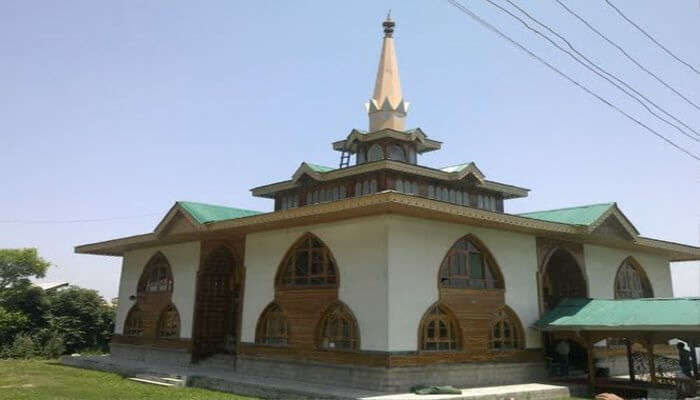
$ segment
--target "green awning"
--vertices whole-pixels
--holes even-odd
[[[660,298],[616,300],[570,298],[564,300],[535,323],[534,327],[543,331],[568,330],[608,331],[613,330],[648,330],[659,331],[682,330],[700,331],[700,298]]]

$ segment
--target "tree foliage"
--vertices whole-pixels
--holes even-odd
[[[97,291],[72,286],[63,290],[47,292],[31,283],[30,278],[43,278],[50,264],[39,256],[36,249],[0,249],[0,357],[13,357],[24,358],[39,355],[46,357],[55,357],[65,352],[92,351],[108,351],[107,345],[114,327],[114,308],[101,297]]]
[[[10,287],[29,282],[30,277],[43,278],[50,264],[50,263],[39,256],[36,248],[27,248],[23,249],[0,249],[0,292]]]

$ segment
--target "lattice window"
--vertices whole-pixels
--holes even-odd
[[[460,340],[459,329],[455,319],[442,305],[434,305],[428,311],[421,322],[421,337],[420,349],[426,351],[439,351],[456,350],[461,347]]]
[[[168,261],[162,253],[158,252],[148,262],[140,279],[138,287],[138,292],[144,294],[162,292],[172,292],[173,288],[173,280],[170,266]]]
[[[521,346],[521,330],[517,319],[509,312],[504,309],[501,309],[495,313],[491,323],[491,329],[490,346],[492,350],[510,350],[519,349]]]
[[[336,264],[330,251],[321,240],[312,234],[308,234],[298,241],[288,253],[282,264],[282,270],[280,276],[280,282],[283,287],[294,287],[298,288],[309,287],[336,287],[338,283]]]
[[[177,310],[174,305],[169,305],[161,314],[159,321],[158,330],[158,337],[165,338],[175,338],[179,337],[180,333],[180,319],[179,314]]]
[[[134,306],[130,311],[127,316],[124,327],[123,331],[126,336],[143,336],[143,313],[138,306]]]
[[[320,336],[318,342],[320,347],[326,349],[334,349],[351,350],[359,348],[359,335],[357,322],[353,315],[347,307],[339,303],[330,307],[321,319],[319,332]]]
[[[383,150],[381,146],[377,144],[373,144],[370,148],[367,153],[367,159],[369,162],[376,161],[380,160],[384,158],[384,154]]]
[[[281,308],[275,303],[268,306],[261,316],[258,325],[256,335],[256,343],[275,345],[287,345],[289,340],[289,324],[285,314]]]
[[[404,149],[400,146],[395,144],[393,144],[389,146],[389,157],[391,160],[400,161],[406,161],[406,157]]]
[[[632,259],[628,257],[621,265],[617,273],[615,281],[615,298],[620,299],[629,299],[653,297],[651,285],[646,275],[641,267]]]
[[[503,283],[497,270],[491,263],[485,255],[485,252],[480,250],[468,237],[464,237],[456,242],[448,252],[443,261],[440,270],[439,278],[440,282],[440,287],[453,288],[490,289],[503,287]]]

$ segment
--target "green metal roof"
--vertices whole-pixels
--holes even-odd
[[[461,171],[469,166],[472,163],[465,163],[463,164],[454,165],[442,168],[441,169],[442,171],[450,173],[453,172],[457,172]]]
[[[569,298],[563,300],[560,304],[535,323],[535,327],[542,330],[621,330],[648,327],[649,329],[666,330],[690,328],[700,329],[700,298],[660,298],[617,300]]]
[[[523,213],[517,215],[524,217],[553,222],[576,225],[590,225],[596,221],[616,203],[600,203],[602,204],[585,205],[585,206],[565,208],[533,212]]]
[[[193,202],[180,201],[176,203],[180,206],[198,222],[203,224],[225,220],[240,218],[260,214],[264,212],[222,206]]]
[[[309,166],[313,171],[318,172],[328,172],[334,170],[335,168],[310,163],[306,162],[304,163]]]

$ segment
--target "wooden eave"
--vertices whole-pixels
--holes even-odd
[[[461,171],[449,172],[424,166],[415,165],[408,163],[385,159],[326,172],[319,172],[315,171],[303,163],[290,180],[280,182],[262,186],[251,189],[252,194],[257,197],[274,198],[276,193],[293,189],[299,187],[299,180],[304,174],[319,182],[326,182],[361,174],[383,170],[387,170],[431,178],[447,182],[456,182],[471,174],[479,184],[475,186],[481,189],[500,193],[506,198],[518,198],[528,196],[529,189],[486,180],[480,170],[472,163]]]
[[[385,129],[375,132],[363,133],[357,130],[353,129],[346,139],[332,143],[333,149],[337,151],[349,151],[352,153],[357,153],[357,142],[369,142],[385,138],[390,138],[407,142],[417,142],[417,153],[423,153],[436,150],[441,148],[442,142],[430,139],[429,140],[419,127],[411,131],[403,132],[391,129]]]
[[[394,214],[492,228],[538,236],[618,248],[664,255],[672,261],[687,261],[700,260],[700,247],[692,246],[640,237],[632,241],[617,240],[606,236],[588,233],[586,226],[562,224],[513,215],[488,211],[400,193],[395,191],[386,191],[376,194],[267,213],[246,217],[203,224],[203,229],[191,233],[160,236],[156,232],[75,247],[75,253],[119,256],[131,250],[168,244],[241,235],[250,233],[323,223],[382,214]]]

